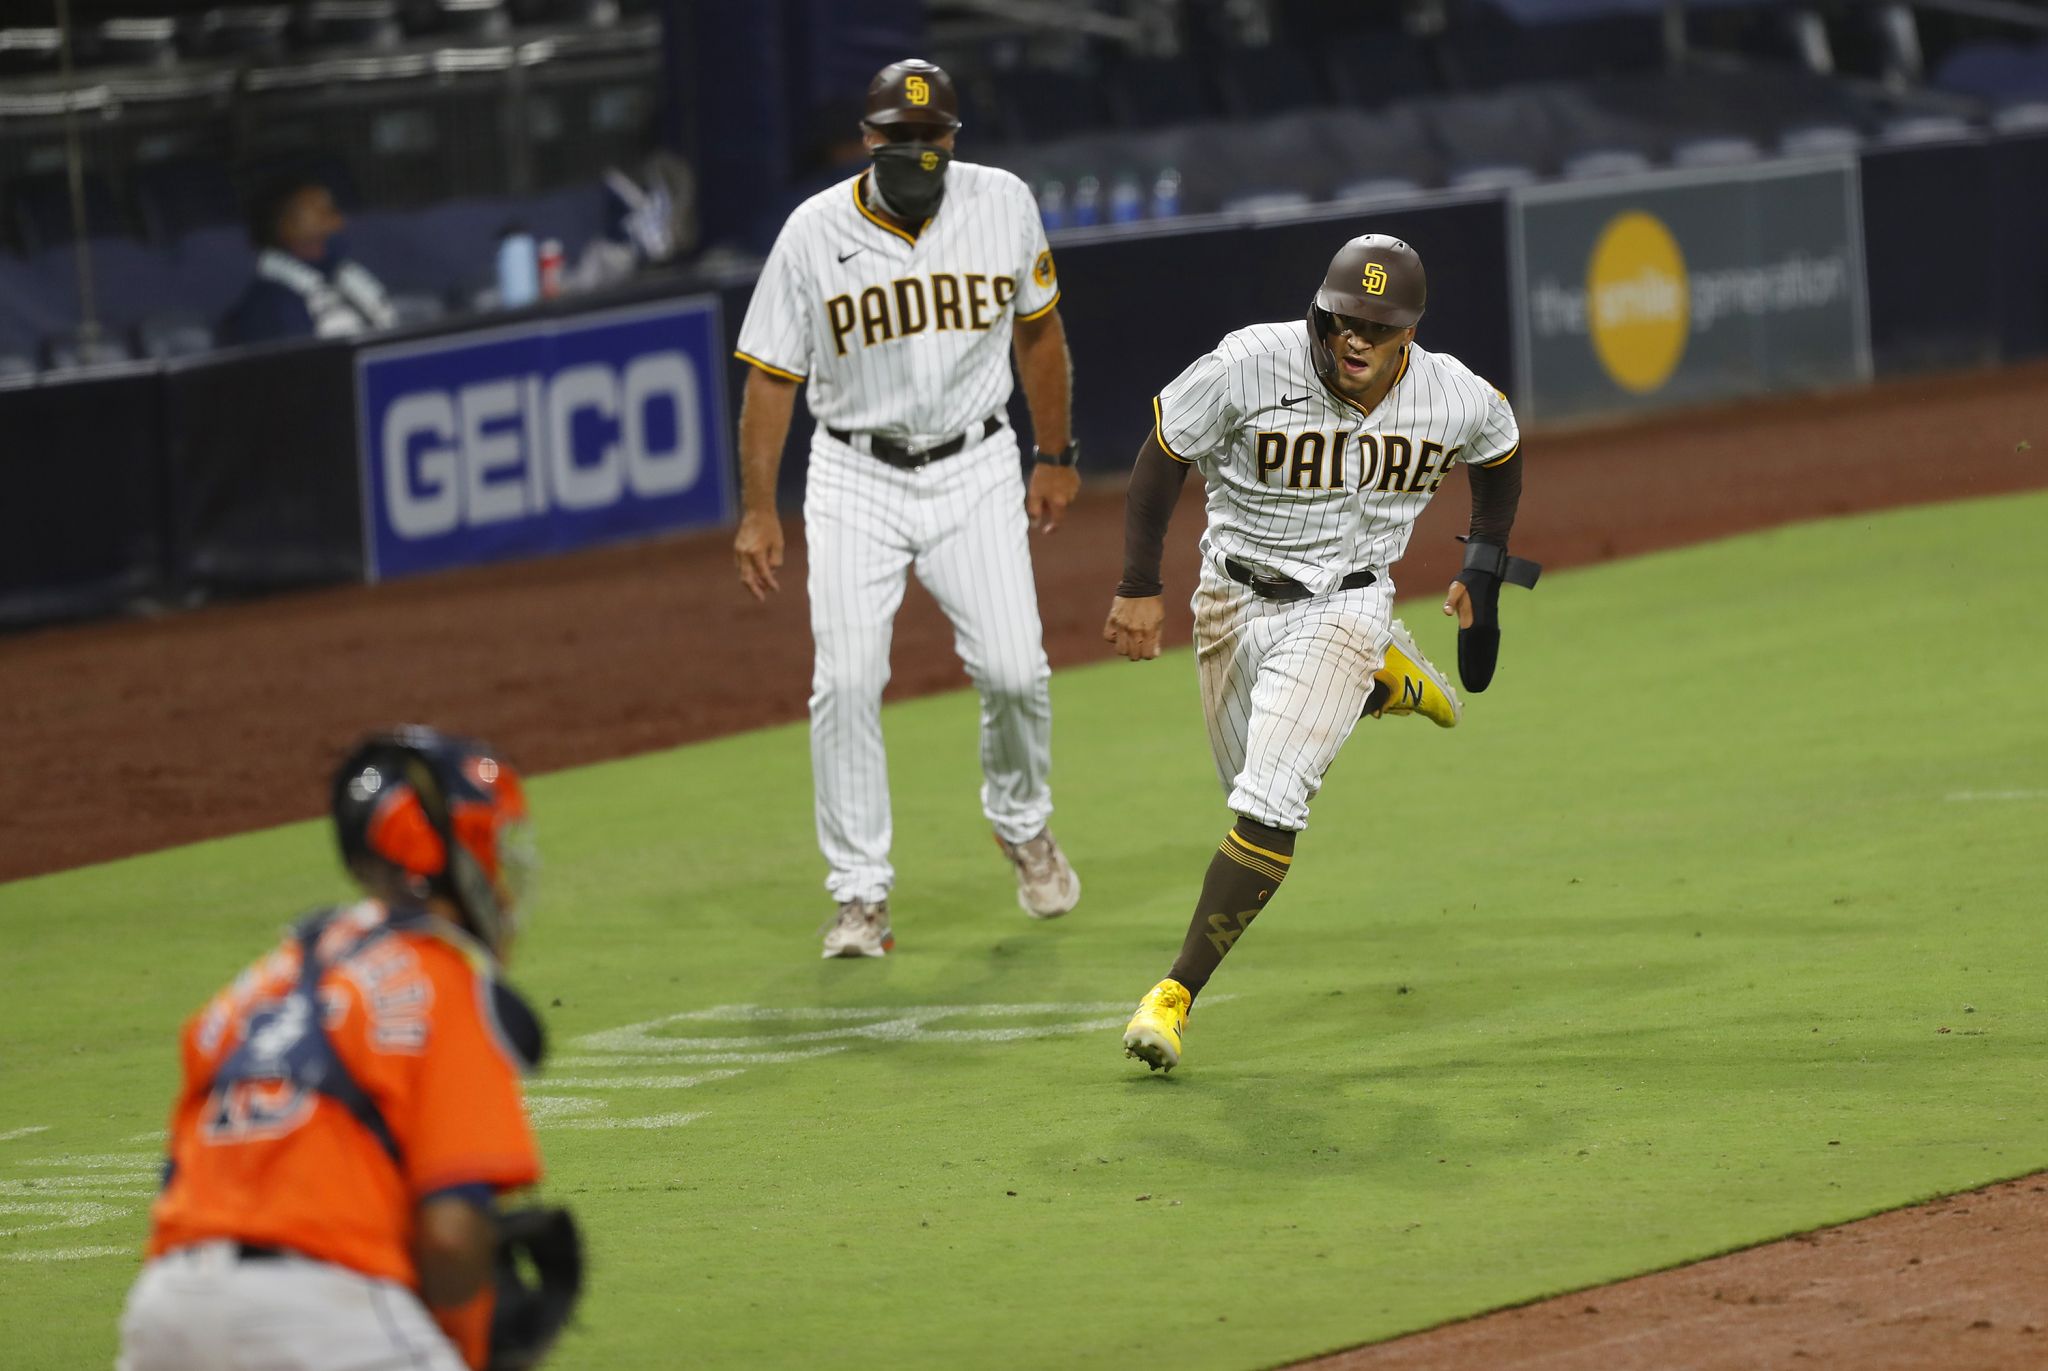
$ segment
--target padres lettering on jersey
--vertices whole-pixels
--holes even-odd
[[[873,214],[865,201],[867,173],[812,197],[790,215],[764,267],[739,335],[736,357],[775,375],[808,383],[807,402],[820,425],[889,434],[914,442],[943,441],[1005,407],[1012,391],[1009,323],[1050,312],[1059,296],[1051,257],[1032,195],[1019,179],[1002,169],[955,161],[946,172],[946,194],[938,212],[913,235]]]
[[[1154,400],[1158,440],[1170,455],[1201,467],[1207,486],[1209,526],[1205,541],[1212,550],[1325,591],[1354,568],[1391,566],[1404,553],[1414,522],[1456,462],[1494,465],[1515,456],[1520,435],[1505,397],[1452,357],[1409,345],[1392,389],[1369,415],[1330,390],[1313,368],[1305,321],[1250,326],[1226,336],[1216,351],[1194,362]]]

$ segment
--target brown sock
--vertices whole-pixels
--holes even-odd
[[[1297,833],[1268,826],[1240,815],[1212,860],[1183,946],[1169,976],[1187,988],[1191,995],[1198,994],[1225,956],[1280,885],[1290,864]]]

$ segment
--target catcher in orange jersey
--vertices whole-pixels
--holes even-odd
[[[336,771],[331,804],[344,861],[371,898],[310,914],[188,1021],[182,1036],[183,1083],[172,1114],[164,1186],[153,1208],[147,1263],[126,1302],[119,1371],[206,1371],[245,1366],[281,1371],[530,1367],[543,1356],[574,1304],[582,1267],[574,1225],[563,1210],[497,1213],[498,1196],[537,1181],[541,1164],[521,1106],[520,1076],[541,1059],[541,1024],[499,971],[517,928],[532,858],[520,777],[487,746],[418,727],[367,738]]]

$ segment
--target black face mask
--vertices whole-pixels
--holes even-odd
[[[923,143],[908,142],[885,144],[872,149],[875,184],[887,208],[908,221],[921,223],[935,213],[944,195],[945,172],[952,156],[951,152]]]

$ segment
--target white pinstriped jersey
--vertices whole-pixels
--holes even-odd
[[[948,166],[940,209],[914,237],[874,215],[863,200],[869,172],[808,198],[786,221],[760,277],[740,332],[736,356],[778,375],[808,382],[806,401],[821,426],[886,433],[919,446],[944,441],[1006,407],[1013,387],[1010,354],[1013,318],[1040,317],[1055,306],[1059,292],[1036,201],[1022,181],[1003,169],[956,161]]]
[[[1505,396],[1454,358],[1409,344],[1396,383],[1370,415],[1327,388],[1313,366],[1306,320],[1254,325],[1231,333],[1166,387],[1154,401],[1157,438],[1170,455],[1200,467],[1207,486],[1208,527],[1204,548],[1301,582],[1320,594],[1356,568],[1388,568],[1403,555],[1416,520],[1454,463],[1493,465],[1515,456],[1519,431]]]

